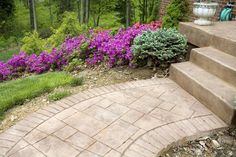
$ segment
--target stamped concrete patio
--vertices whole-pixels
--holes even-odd
[[[228,126],[192,96],[186,92],[170,79],[152,79],[150,80],[141,80],[92,89],[74,95],[52,104],[34,113],[18,123],[0,135],[0,156],[21,157],[120,157],[152,157],[156,156],[169,146],[181,140],[185,140],[219,128]]]

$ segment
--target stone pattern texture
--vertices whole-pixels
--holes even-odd
[[[172,0],[161,0],[160,9],[160,17],[162,18],[166,13],[166,9],[168,5],[171,1]],[[229,3],[229,0],[219,0],[218,3],[219,1],[219,6],[217,10],[217,12],[213,19],[215,21],[217,21],[221,10],[227,3],[228,1]],[[189,0],[190,8],[191,11],[193,7],[192,3],[193,5],[194,1],[195,0]],[[192,22],[195,18],[195,17],[192,13],[192,11],[190,17],[190,18]],[[233,14],[236,15],[236,7],[234,7],[234,9]],[[231,2],[234,2],[236,6],[236,1],[236,0],[231,0]]]
[[[56,102],[30,115],[0,135],[0,156],[15,157],[123,157],[149,157],[156,156],[171,145],[195,136],[217,129],[228,126],[199,102],[170,79],[152,79],[135,81],[108,86],[88,90],[66,98]]]

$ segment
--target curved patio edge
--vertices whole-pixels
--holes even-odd
[[[178,121],[166,124],[155,128],[148,131],[141,135],[133,141],[121,155],[121,157],[155,157],[159,156],[173,146],[177,146],[183,144],[184,142],[194,140],[200,137],[205,136],[226,128],[227,126],[224,122],[217,117],[213,115],[207,115],[209,116],[204,116],[188,119]]]

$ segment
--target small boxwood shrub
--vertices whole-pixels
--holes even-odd
[[[187,41],[185,37],[179,33],[176,29],[170,29],[160,29],[156,31],[147,31],[142,34],[142,35],[138,36],[134,39],[134,43],[132,47],[133,59],[133,64],[140,65],[144,65],[141,63],[148,64],[153,66],[164,65],[169,65],[170,63],[177,62],[182,59],[186,52]]]

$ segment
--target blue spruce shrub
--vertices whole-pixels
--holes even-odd
[[[142,34],[143,35],[137,36],[134,40],[134,42],[132,48],[133,60],[133,64],[137,66],[147,65],[158,66],[165,66],[163,67],[169,66],[171,62],[172,63],[182,61],[185,57],[187,45],[187,39],[175,29],[170,28],[168,29],[165,28],[154,31],[147,31]]]

